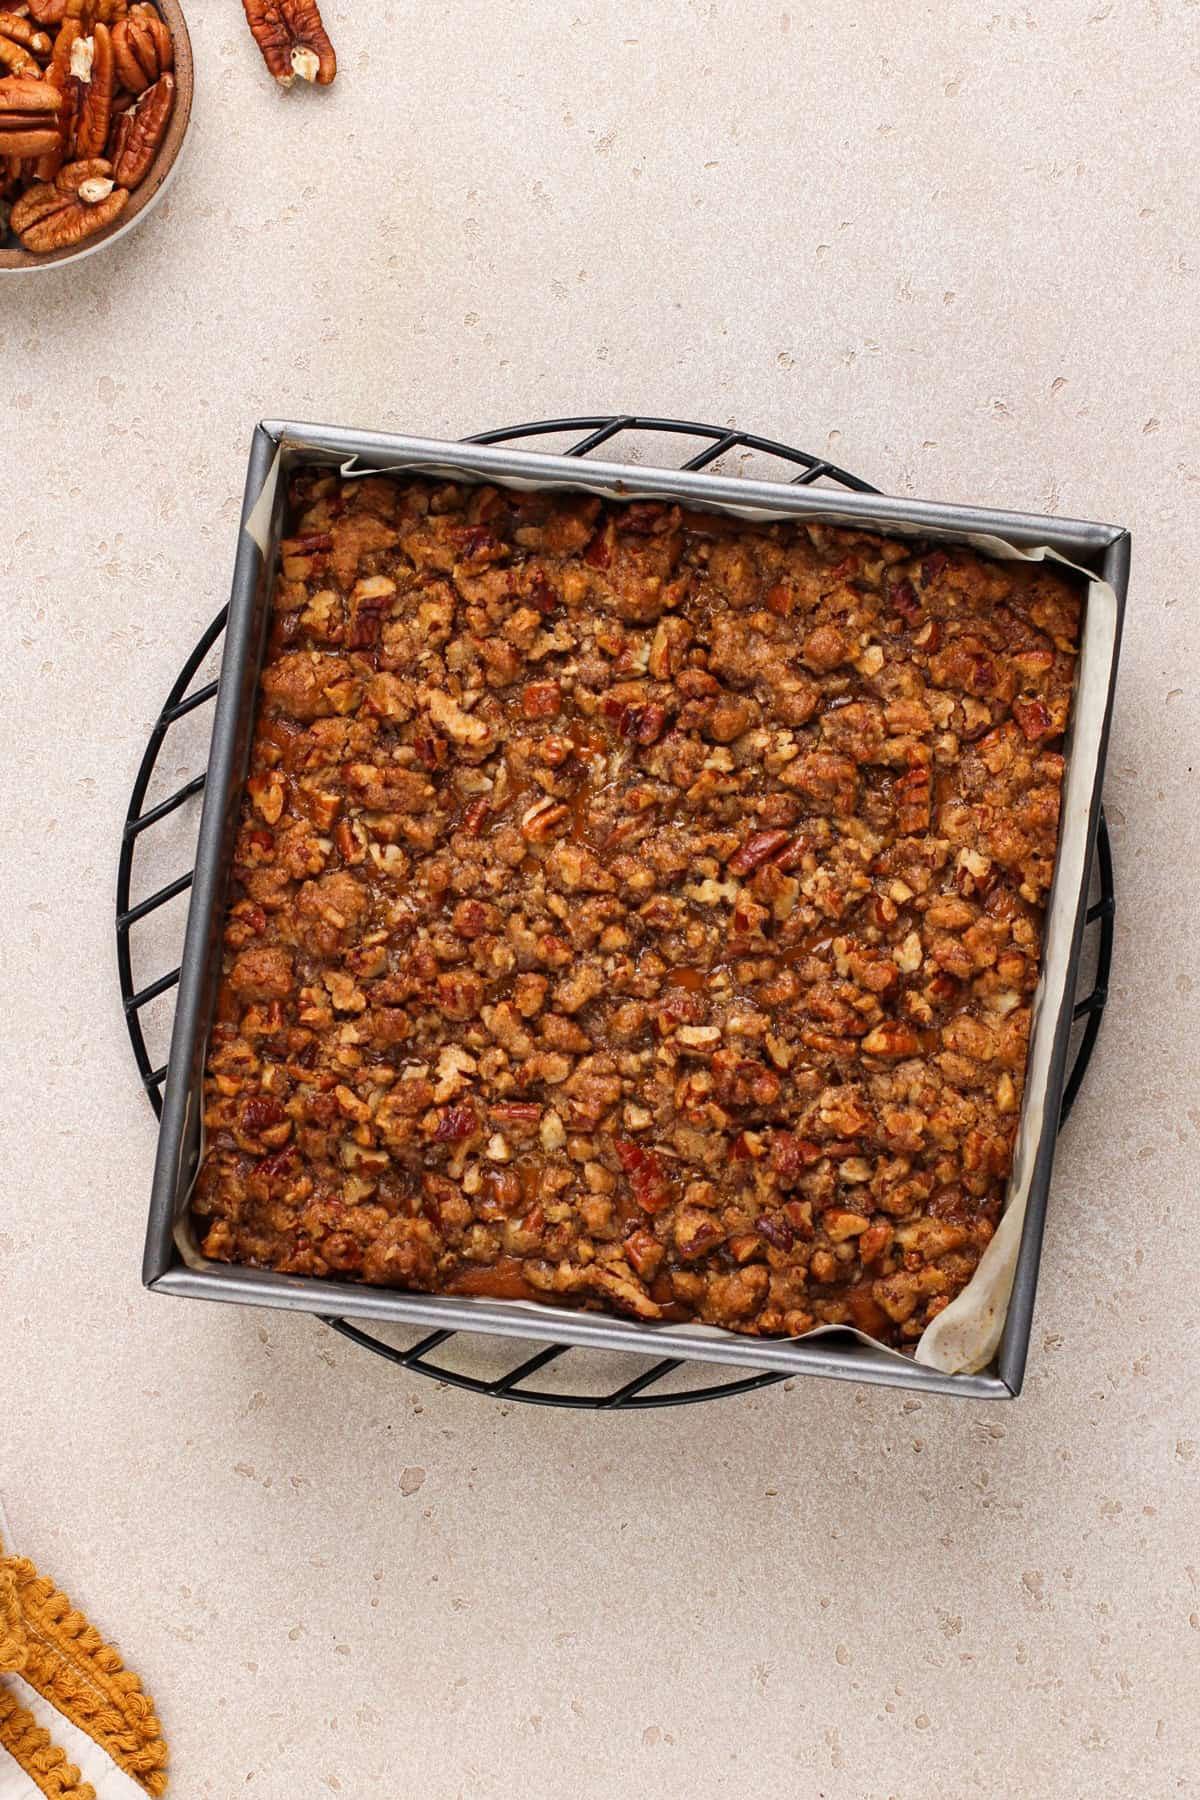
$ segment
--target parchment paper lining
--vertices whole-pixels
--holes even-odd
[[[1018,1258],[1037,1149],[1045,1126],[1044,1107],[1054,1048],[1054,1023],[1067,1003],[1073,931],[1088,875],[1086,857],[1091,811],[1091,771],[1096,768],[1107,702],[1106,672],[1112,663],[1118,606],[1111,585],[1046,545],[1023,549],[993,535],[939,530],[842,512],[833,504],[804,518],[854,529],[873,528],[887,535],[965,543],[995,559],[1056,562],[1089,582],[1067,748],[1055,874],[1047,906],[1041,975],[1034,997],[1024,1099],[1003,1215],[970,1283],[924,1332],[915,1349],[916,1362],[948,1374],[980,1372],[994,1358],[1001,1339]],[[243,526],[263,554],[268,557],[278,483],[287,451],[299,451],[310,461],[335,465],[344,479],[380,474],[417,474],[455,481],[486,481],[523,491],[585,489],[612,500],[612,483],[588,483],[585,461],[568,476],[529,477],[484,474],[418,456],[383,466],[367,466],[296,439],[284,439]],[[795,519],[797,515],[765,506],[713,502],[713,509],[754,522]],[[904,1365],[909,1359],[852,1327],[823,1325],[802,1336],[809,1338],[844,1332]],[[186,1213],[176,1228],[177,1247],[189,1268],[209,1267],[195,1243]],[[720,1326],[648,1326],[641,1331],[662,1338],[682,1329],[721,1340],[731,1335]],[[638,469],[638,497],[653,497],[653,469]],[[545,1318],[544,1304],[510,1300],[505,1307]],[[678,498],[664,490],[660,498]]]

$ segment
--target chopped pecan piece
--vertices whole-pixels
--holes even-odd
[[[1056,729],[1053,718],[1041,699],[1019,699],[1013,702],[1013,715],[1026,738],[1034,741],[1054,733]]]
[[[616,1152],[628,1177],[634,1198],[643,1212],[654,1215],[670,1204],[673,1196],[671,1187],[665,1176],[660,1156],[631,1140],[618,1139],[615,1143]]]
[[[895,789],[897,800],[897,827],[902,835],[914,835],[926,831],[930,825],[932,787],[931,770],[922,767],[911,771],[896,782]]]
[[[767,861],[789,843],[791,834],[785,830],[773,830],[752,835],[730,860],[727,866],[731,874],[740,875],[748,873]]]
[[[920,1048],[919,1038],[911,1028],[898,1022],[892,1021],[877,1026],[862,1039],[862,1051],[868,1055],[899,1059],[914,1055]]]
[[[531,719],[549,718],[557,716],[561,710],[562,702],[561,693],[557,682],[548,681],[529,684],[522,692],[522,710],[526,718]]]
[[[536,802],[526,810],[521,819],[521,832],[530,842],[539,843],[548,840],[569,824],[568,807],[547,797]]]
[[[478,1119],[473,1109],[469,1107],[447,1108],[439,1115],[433,1135],[437,1142],[468,1139],[478,1134],[480,1128]]]
[[[637,1318],[652,1320],[662,1317],[662,1307],[652,1300],[644,1287],[629,1269],[619,1264],[606,1264],[590,1270],[588,1276],[589,1284],[597,1288],[611,1300],[619,1311],[626,1312]]]

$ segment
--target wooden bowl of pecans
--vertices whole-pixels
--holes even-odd
[[[187,131],[193,95],[193,63],[186,22],[177,0],[0,0],[0,274],[40,269],[81,258],[118,240],[146,215],[165,192]]]

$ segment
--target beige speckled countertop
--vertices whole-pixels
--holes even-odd
[[[1200,843],[1196,809],[1200,231],[1194,158],[1200,53],[1196,0],[1034,0],[1031,7],[741,0],[503,0],[329,5],[343,71],[331,92],[274,93],[232,0],[193,0],[197,122],[171,198],[126,244],[76,270],[0,285],[0,609],[3,619],[0,1116],[0,1488],[17,1537],[127,1649],[159,1701],[181,1800],[345,1796],[865,1800],[1162,1800],[1200,1788],[1200,1423],[1195,1214],[1200,1158],[1194,931]],[[144,735],[187,649],[226,596],[249,430],[263,413],[452,435],[536,416],[636,407],[733,422],[825,450],[892,491],[1094,516],[1133,529],[1134,575],[1107,793],[1121,895],[1112,998],[1096,1061],[1061,1146],[1025,1397],[989,1407],[809,1381],[700,1409],[609,1418],[512,1408],[397,1375],[311,1320],[151,1299],[137,1281],[155,1128],[131,1066],[117,1004],[111,927],[116,841]]]

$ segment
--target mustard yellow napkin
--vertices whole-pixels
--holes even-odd
[[[126,1669],[118,1653],[29,1560],[7,1554],[0,1539],[0,1800],[140,1800],[165,1793],[167,1754],[153,1706],[136,1675]]]

